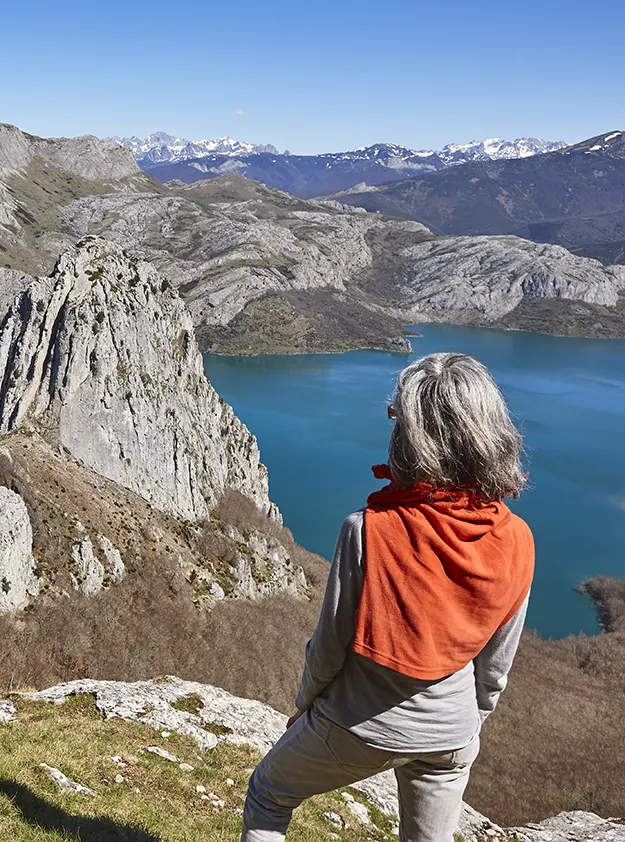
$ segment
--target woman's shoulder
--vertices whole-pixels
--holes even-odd
[[[517,535],[524,539],[533,546],[534,542],[533,534],[530,526],[524,519],[515,513],[511,512],[511,523]]]
[[[341,525],[339,535],[339,540],[342,544],[349,543],[355,543],[361,546],[362,545],[364,530],[364,508],[353,512],[344,519]]]
[[[364,522],[364,515],[365,509],[363,508],[350,513],[343,521],[342,528],[350,531],[361,528]]]

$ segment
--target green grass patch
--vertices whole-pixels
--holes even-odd
[[[191,739],[174,734],[165,740],[150,727],[117,719],[103,720],[92,696],[78,696],[59,706],[17,698],[19,721],[0,727],[0,839],[15,842],[208,842],[238,842],[241,829],[241,812],[250,771],[260,758],[255,750],[221,741],[215,750],[202,753]],[[374,820],[380,820],[380,830],[358,825],[335,792],[309,800],[296,812],[289,835],[289,842],[342,842],[359,842],[388,839],[390,822],[371,807]],[[97,795],[63,795],[41,767],[41,762],[57,768],[73,780],[91,788]],[[177,764],[141,750],[150,745],[159,745],[195,769],[184,773]],[[348,826],[340,830],[322,816],[327,810],[341,814]],[[215,807],[195,789],[200,785],[223,801],[225,807]],[[188,696],[178,702],[197,706],[198,699]],[[125,766],[120,766],[110,758],[120,756]]]

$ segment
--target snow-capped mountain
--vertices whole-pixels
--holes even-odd
[[[105,139],[117,143],[131,150],[140,164],[144,161],[156,164],[183,161],[213,154],[234,156],[263,153],[278,154],[278,150],[272,145],[259,145],[226,137],[216,139],[191,141],[170,135],[164,132],[155,132],[144,138],[132,137],[111,137]]]
[[[466,163],[475,160],[493,160],[525,158],[565,148],[567,144],[561,141],[549,141],[537,138],[519,138],[509,141],[498,138],[492,138],[481,141],[474,141],[464,145],[450,144],[435,153],[447,166]]]
[[[234,172],[304,198],[352,190],[357,184],[360,190],[394,181],[434,172],[471,161],[522,158],[559,149],[567,144],[532,138],[520,138],[513,141],[490,139],[461,145],[451,144],[440,150],[416,150],[390,143],[380,143],[348,151],[315,155],[295,155],[288,152],[281,154],[271,145],[261,146],[228,138],[192,141],[158,132],[144,138],[109,138],[131,149],[143,170],[162,182],[179,179],[188,183]]]
[[[402,179],[373,188],[360,188],[342,192],[340,201],[374,212],[386,213],[419,221],[435,233],[454,236],[513,234],[540,242],[553,243],[609,264],[625,261],[625,130],[614,130],[544,154],[533,154],[517,140],[516,157],[511,159],[507,150],[494,141],[485,142],[483,151],[477,143],[472,149],[452,149],[451,153],[465,156],[464,166],[446,166],[438,171],[421,173],[408,180]],[[466,161],[466,154],[473,155],[473,160]],[[492,160],[497,156],[506,160]]]

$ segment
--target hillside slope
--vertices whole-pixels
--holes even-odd
[[[286,717],[257,702],[235,697],[217,688],[167,676],[156,682],[118,683],[83,680],[1,702],[5,724],[0,725],[3,741],[11,747],[0,761],[0,833],[18,842],[30,842],[33,825],[39,828],[41,842],[64,832],[92,842],[203,842],[208,839],[236,842],[240,834],[242,806],[250,769],[284,731]],[[339,838],[346,842],[391,840],[397,831],[398,808],[394,775],[387,773],[343,790],[315,797],[296,810],[288,837],[295,842],[327,842]],[[608,821],[586,812],[565,813],[532,827],[505,830],[466,806],[455,839],[459,842],[507,842],[622,842],[625,838],[625,826],[616,820]]]
[[[188,186],[178,182],[165,187],[139,172],[128,150],[90,138],[44,141],[5,126],[0,134],[1,183],[6,201],[0,199],[6,224],[0,226],[0,245],[8,272],[4,274],[0,300],[21,286],[21,271],[50,272],[60,252],[85,235],[100,235],[151,261],[178,288],[189,306],[201,349],[224,353],[338,352],[362,347],[407,352],[411,348],[403,336],[403,325],[420,319],[503,326],[587,336],[625,336],[622,302],[622,270],[577,258],[559,248],[528,243],[513,237],[435,239],[421,223],[372,214],[332,201],[305,201],[238,176],[226,176]]]
[[[462,166],[416,177],[371,191],[343,196],[340,200],[363,208],[421,221],[436,233],[458,235],[515,233],[539,242],[559,244],[574,250],[581,249],[586,256],[604,257],[606,246],[625,240],[625,132],[613,131],[567,148],[542,155],[515,160],[471,162]],[[622,256],[618,252],[609,259]]]
[[[15,126],[0,123],[0,265],[32,273],[48,272],[62,248],[70,243],[66,236],[60,235],[60,207],[77,197],[109,192],[113,190],[129,193],[160,189],[158,184],[141,172],[131,153],[116,144],[103,142],[92,136],[69,138],[41,138],[22,132]]]
[[[190,319],[172,286],[152,268],[108,241],[88,238],[61,258],[53,277],[35,279],[9,272],[12,296],[0,321],[0,593],[0,632],[3,641],[0,681],[5,688],[50,685],[81,678],[131,681],[173,672],[290,711],[300,675],[305,644],[315,624],[328,565],[296,545],[267,498],[267,479],[254,438],[204,379]],[[470,802],[501,823],[517,824],[575,807],[609,815],[621,812],[623,785],[623,634],[618,624],[601,636],[548,643],[526,635],[501,707],[485,729],[483,750],[469,790]]]

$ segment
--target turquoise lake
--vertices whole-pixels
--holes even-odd
[[[337,355],[234,357],[205,355],[205,371],[214,386],[258,438],[262,458],[270,473],[270,492],[299,544],[330,559],[341,519],[364,504],[368,493],[381,485],[371,474],[370,465],[385,461],[391,425],[385,414],[397,372],[416,356],[438,351],[462,351],[486,363],[501,387],[525,439],[531,486],[512,507],[530,523],[537,542],[537,569],[527,624],[542,636],[557,638],[573,633],[598,631],[591,602],[574,591],[580,581],[598,574],[625,576],[625,340],[579,340],[519,332],[427,324],[414,326],[423,336],[412,340],[415,355],[363,351]]]

